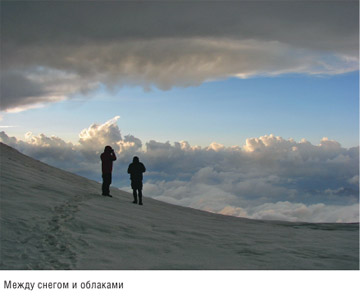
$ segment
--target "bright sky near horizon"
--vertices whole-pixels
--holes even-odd
[[[0,123],[1,128],[11,135],[23,140],[26,133],[30,131],[35,135],[43,133],[48,136],[54,135],[77,144],[81,130],[94,123],[101,124],[117,115],[121,116],[118,123],[123,135],[131,134],[145,141],[156,140],[161,142],[186,140],[192,145],[209,146],[213,141],[227,146],[244,145],[247,138],[273,134],[287,139],[292,138],[298,141],[304,138],[317,145],[323,137],[336,140],[346,147],[358,146],[358,79],[358,71],[334,76],[285,75],[273,77],[241,79],[233,78],[225,80],[204,83],[200,86],[184,88],[180,87],[164,91],[155,88],[149,91],[134,87],[126,87],[113,92],[107,92],[103,87],[92,94],[73,96],[71,100],[46,105],[42,107],[15,113],[5,113]]]

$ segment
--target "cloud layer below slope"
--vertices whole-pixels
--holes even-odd
[[[359,148],[345,149],[337,142],[324,137],[318,145],[314,145],[304,139],[299,142],[291,139],[287,140],[273,135],[247,139],[244,146],[227,147],[213,142],[207,147],[192,146],[186,141],[171,143],[151,140],[144,145],[141,140],[131,135],[123,136],[117,124],[118,116],[103,124],[94,124],[79,133],[79,143],[73,144],[55,136],[49,137],[44,135],[34,136],[29,131],[24,141],[9,136],[4,132],[0,132],[0,140],[28,155],[54,166],[74,172],[96,180],[101,180],[99,156],[105,146],[109,144],[117,151],[118,159],[114,165],[113,184],[129,191],[129,182],[126,170],[134,155],[138,155],[147,167],[144,189],[146,195],[176,204],[224,214],[259,219],[272,219],[315,222],[357,222],[359,218],[358,196],[359,192]]]

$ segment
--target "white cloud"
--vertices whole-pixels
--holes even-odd
[[[225,150],[225,146],[221,144],[214,142],[210,144],[207,148],[207,150],[212,150],[216,152],[223,150]]]
[[[280,201],[276,203],[267,203],[247,210],[237,207],[227,206],[218,213],[222,214],[232,216],[266,220],[279,220],[297,222],[335,222],[339,223],[350,222],[359,222],[359,204],[357,204],[346,206],[338,206],[321,204],[315,204],[307,205],[300,203],[282,202]]]
[[[101,180],[99,155],[108,144],[113,146],[118,156],[114,166],[114,184],[120,187],[129,188],[129,182],[126,170],[134,154],[138,155],[147,167],[144,188],[145,194],[168,202],[213,212],[259,219],[275,219],[297,221],[355,221],[358,216],[359,176],[359,148],[344,149],[338,142],[324,138],[316,146],[305,140],[298,142],[292,139],[287,140],[273,135],[249,138],[244,146],[226,147],[220,144],[214,143],[208,147],[192,146],[187,141],[162,143],[153,140],[146,143],[144,148],[141,140],[131,135],[123,137],[117,124],[118,116],[102,124],[94,124],[80,133],[78,145],[67,142],[55,136],[49,137],[42,134],[34,136],[31,132],[27,133],[24,142],[8,135],[4,132],[0,132],[0,140],[18,149],[24,153],[50,164],[97,180]]]
[[[98,152],[100,148],[104,148],[106,145],[115,146],[118,142],[122,140],[121,134],[119,129],[116,123],[120,116],[115,116],[114,118],[101,125],[96,124],[92,124],[88,129],[84,129],[80,132],[79,137],[79,143],[83,146],[84,150]]]
[[[270,136],[265,135],[258,138],[248,138],[246,141],[246,145],[244,146],[244,150],[248,152],[259,152],[268,148],[275,149],[277,149],[277,152],[288,151],[290,147],[293,151],[294,150],[296,143],[295,141],[291,139],[289,140],[285,140],[281,137],[277,137],[271,134]]]
[[[355,204],[347,206],[337,206],[321,204],[315,204],[307,205],[299,203],[281,202],[266,204],[256,207],[254,214],[251,217],[255,219],[278,220],[310,222],[359,222],[359,204]]]
[[[358,185],[359,183],[359,175],[355,175],[355,176],[349,179],[348,182],[352,184]]]

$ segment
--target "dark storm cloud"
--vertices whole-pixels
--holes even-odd
[[[37,102],[37,99],[45,94],[45,91],[41,87],[25,77],[20,73],[13,72],[9,71],[11,72],[6,72],[1,75],[1,96],[0,109],[2,110],[5,108],[16,108],[17,104],[16,100],[20,100],[24,105],[29,104],[29,105]]]
[[[126,2],[52,2],[41,1],[33,3],[16,2],[3,4],[3,39],[5,43],[13,43],[17,45],[39,45],[39,43],[61,45],[65,42],[82,44],[83,42],[124,40],[128,39],[208,37],[225,37],[241,39],[255,39],[280,41],[297,46],[333,50],[355,50],[357,43],[357,2],[344,1],[338,2],[307,1],[286,2],[282,1],[196,2],[164,2],[160,1],[140,3]]]
[[[206,2],[176,1],[116,2],[112,1],[82,2],[45,1],[27,2],[2,2],[2,67],[5,72],[23,73],[22,79],[25,85],[18,96],[13,89],[13,85],[9,84],[2,95],[4,99],[1,110],[35,102],[43,102],[63,99],[74,93],[93,89],[100,82],[107,86],[138,85],[149,88],[154,85],[162,89],[168,89],[174,86],[198,85],[207,80],[232,76],[245,77],[258,74],[277,74],[292,72],[336,74],[357,69],[358,29],[358,3],[349,1],[334,2],[312,1],[272,1]],[[53,83],[60,73],[63,81],[70,85],[67,89],[64,84],[60,91]],[[44,86],[45,78],[49,78],[49,70],[53,71],[53,81]],[[36,81],[32,75],[34,69],[37,73]],[[45,89],[48,99],[43,95]]]

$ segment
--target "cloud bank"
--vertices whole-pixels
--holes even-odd
[[[102,85],[112,89],[127,85],[134,85],[149,89],[154,86],[164,90],[177,86],[189,86],[198,85],[206,81],[232,77],[245,78],[253,76],[271,76],[288,73],[319,74],[340,74],[358,69],[358,1],[298,1],[289,3],[285,1],[193,2],[163,2],[159,1],[131,2],[39,2],[14,2],[2,3],[2,47],[1,56],[2,68],[1,111],[15,111],[44,103],[61,101],[79,93],[89,92]]]
[[[138,155],[148,169],[145,178],[144,191],[146,195],[171,203],[222,214],[259,219],[317,222],[359,222],[359,147],[346,149],[336,141],[323,138],[318,145],[314,145],[304,139],[299,142],[291,139],[287,140],[273,135],[247,139],[245,145],[241,146],[226,147],[220,144],[213,143],[207,147],[192,146],[186,141],[172,143],[168,142],[163,143],[152,140],[143,144],[141,140],[131,135],[123,136],[117,124],[118,116],[103,124],[94,124],[80,132],[78,144],[67,142],[55,136],[49,137],[42,134],[38,136],[28,133],[23,141],[9,136],[4,132],[0,132],[0,140],[28,155],[57,167],[77,173],[98,181],[101,180],[99,155],[108,143],[117,151],[118,159],[114,166],[114,185],[130,191],[128,177],[126,170],[134,155]]]

